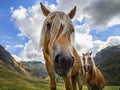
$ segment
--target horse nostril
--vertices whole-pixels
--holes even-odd
[[[60,55],[56,55],[55,58],[55,63],[57,63],[57,65],[60,61]]]
[[[90,70],[90,65],[88,65],[88,70]]]
[[[72,67],[74,63],[74,57],[72,57],[72,61],[71,66]]]
[[[74,61],[74,57],[73,57],[68,54],[64,53],[60,53],[56,55],[55,54],[53,61],[53,65],[56,73],[61,76],[66,76],[69,72],[71,68],[72,66],[73,68]]]
[[[87,73],[90,69],[90,65],[84,65],[84,69]]]
[[[86,71],[86,66],[85,65],[83,66],[85,71]]]

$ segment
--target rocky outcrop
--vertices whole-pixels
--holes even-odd
[[[23,72],[24,74],[25,71],[23,67],[22,69],[22,66],[13,58],[15,57],[11,57],[13,56],[7,51],[6,51],[4,47],[0,45],[0,63],[3,63],[4,65],[12,70],[14,70],[18,72]]]

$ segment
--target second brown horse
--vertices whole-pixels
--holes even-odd
[[[96,67],[92,57],[91,56],[92,52],[88,53],[84,53],[86,54],[82,53],[83,57],[84,69],[86,73],[86,78],[85,76],[86,80],[86,84],[88,88],[88,90],[103,90],[103,89],[105,86],[105,81],[104,77],[98,68]]]

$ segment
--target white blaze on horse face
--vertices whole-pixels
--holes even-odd
[[[88,65],[88,56],[85,56],[85,65]]]
[[[66,23],[62,20],[61,19],[61,23],[64,27],[65,24]]]

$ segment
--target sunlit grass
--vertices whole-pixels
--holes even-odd
[[[34,78],[30,76],[27,76],[23,74],[12,71],[7,68],[5,68],[1,63],[0,65],[0,90],[50,90],[50,88],[49,81],[37,78]],[[120,90],[120,86],[106,86],[104,90]],[[65,86],[64,83],[57,83],[57,90],[65,90]],[[85,87],[84,85],[83,90],[88,90],[86,86]]]

